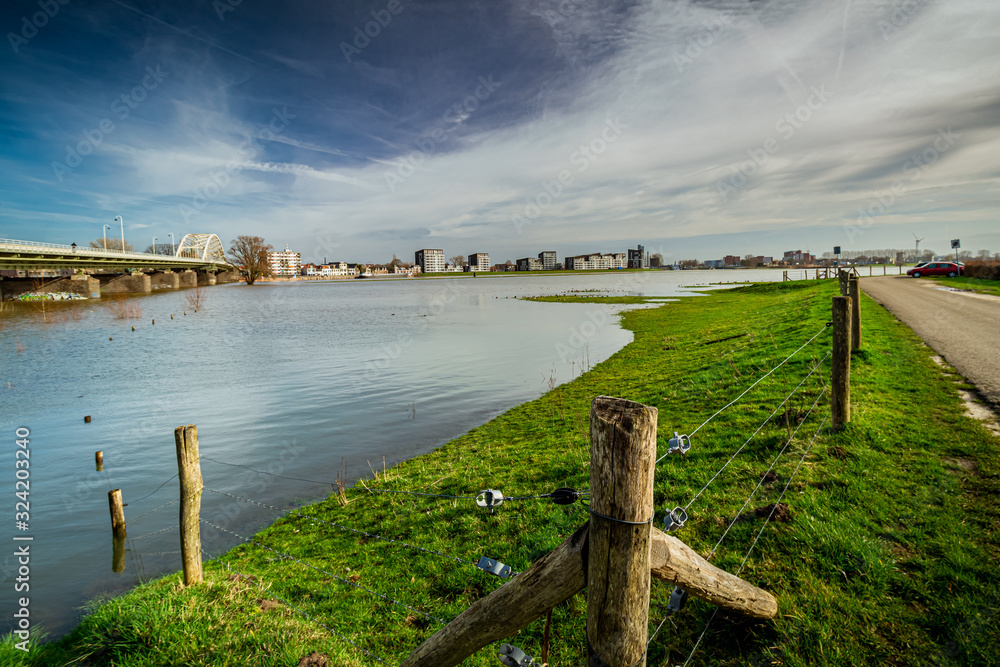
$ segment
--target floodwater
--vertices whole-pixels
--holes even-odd
[[[614,306],[525,302],[516,296],[598,291],[608,294],[674,297],[694,294],[687,286],[712,282],[781,280],[781,271],[749,270],[505,276],[451,279],[272,283],[204,288],[205,303],[198,313],[187,305],[190,290],[161,292],[135,298],[143,313],[137,320],[114,319],[105,299],[47,305],[44,318],[37,305],[18,304],[0,313],[0,433],[4,439],[9,480],[14,480],[18,429],[28,429],[30,504],[26,531],[16,527],[13,483],[8,488],[9,521],[1,539],[14,546],[30,545],[29,593],[13,591],[19,567],[13,546],[0,553],[0,570],[5,581],[0,609],[13,610],[15,597],[29,596],[32,625],[57,637],[75,625],[87,600],[122,593],[142,581],[180,568],[176,504],[160,508],[178,496],[173,428],[185,424],[198,425],[205,486],[285,508],[325,498],[339,471],[349,482],[375,468],[430,451],[475,426],[574,377],[631,342],[632,334],[619,327]],[[278,517],[275,513],[206,492],[201,503],[203,519],[224,518],[235,531],[247,536]],[[108,490],[122,488],[128,532],[124,572],[113,572]],[[204,549],[213,556],[235,545],[236,537],[204,539]],[[104,452],[104,472],[95,471],[94,452]],[[11,615],[4,615],[0,633],[12,630]]]

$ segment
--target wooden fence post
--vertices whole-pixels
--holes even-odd
[[[203,582],[200,534],[200,507],[203,484],[200,466],[198,434],[196,425],[179,426],[174,431],[180,484],[180,507],[179,512],[180,542],[185,586]]]
[[[103,471],[103,451],[95,451],[95,459],[96,471],[99,472]]]
[[[852,300],[849,296],[832,297],[832,311],[833,333],[832,353],[831,404],[833,427],[835,431],[840,430],[844,424],[850,421],[850,372],[851,350],[851,320]]]
[[[109,506],[111,517],[113,535],[117,537],[124,537],[126,534],[126,525],[125,521],[121,489],[113,489],[108,491]]]
[[[860,349],[861,343],[861,326],[860,297],[859,278],[851,278],[849,282],[849,295],[852,300],[852,333],[851,338],[852,346],[852,350],[856,350]]]
[[[591,457],[591,512],[587,582],[588,667],[644,667],[647,641],[650,589],[651,518],[653,514],[653,475],[656,452],[657,409],[619,398],[599,396],[592,403],[590,415]]]
[[[840,269],[837,276],[839,285],[840,295],[843,296],[849,296],[849,272],[843,269]]]

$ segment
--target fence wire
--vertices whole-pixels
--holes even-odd
[[[727,409],[739,401],[757,385],[772,374],[786,363],[799,352],[811,343],[825,331],[828,326],[827,324],[802,345],[764,375],[759,378],[745,390],[734,399],[717,411],[687,435],[692,436],[713,420]],[[668,455],[664,454],[656,462],[657,464]]]
[[[815,442],[817,437],[829,418],[828,413],[821,422],[799,460],[772,509],[761,528],[756,534],[741,563],[734,576],[740,575],[761,535],[773,516],[774,512],[784,496]],[[687,658],[681,667],[687,667],[701,643],[711,624],[718,613],[720,607],[716,607],[710,617]]]
[[[415,550],[435,555],[478,568],[476,562],[431,549],[410,544],[397,540],[361,530],[352,528],[293,510],[285,510],[260,502],[240,497],[233,494],[212,489],[205,487],[205,491],[228,497],[278,512],[287,515],[297,516],[345,531],[371,538],[403,546]],[[512,575],[521,574],[518,572],[512,572]]]
[[[690,507],[711,484],[730,464],[760,432],[789,400],[816,371],[832,353],[832,351],[828,351],[803,379],[779,404],[754,432],[736,451],[730,458],[709,480],[694,496],[684,507],[685,513]]]
[[[201,518],[201,522],[218,530],[234,536],[246,543],[252,544],[275,554],[282,558],[290,560],[336,580],[347,585],[361,590],[427,618],[446,626],[448,622],[438,618],[379,592],[361,585],[355,582],[301,560],[292,555],[273,548],[252,538],[245,537],[235,532],[217,525]]]
[[[247,581],[254,584],[264,593],[273,597],[292,609],[299,613],[311,622],[316,624],[322,627],[335,636],[349,644],[363,653],[369,658],[382,664],[388,665],[388,662],[366,649],[356,643],[349,638],[315,617],[311,614],[296,605],[277,595],[256,580],[257,578],[243,573],[231,567],[230,563],[224,563],[226,569],[240,576],[243,581]],[[202,554],[210,560],[218,560],[203,550]]]

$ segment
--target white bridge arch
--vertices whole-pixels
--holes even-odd
[[[222,243],[217,234],[185,234],[175,252],[176,257],[198,258],[203,261],[227,264]]]

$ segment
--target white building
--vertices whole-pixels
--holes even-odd
[[[556,251],[543,251],[538,254],[538,259],[541,261],[543,270],[555,270],[558,262]]]
[[[415,264],[421,267],[421,273],[440,273],[445,271],[445,259],[443,249],[422,249],[415,252]]]
[[[468,264],[466,270],[471,272],[472,271],[482,272],[491,270],[491,267],[488,253],[475,253],[468,256]]]
[[[272,251],[268,252],[268,261],[272,275],[288,277],[293,276],[299,276],[301,272],[301,253],[289,251],[287,244],[285,251]]]

